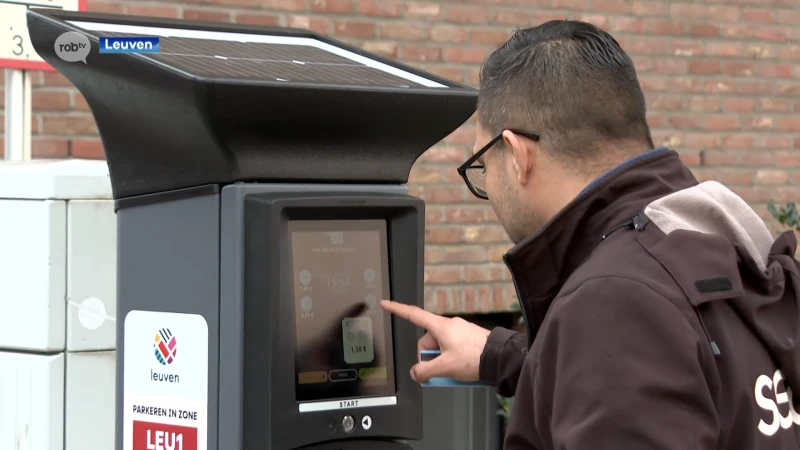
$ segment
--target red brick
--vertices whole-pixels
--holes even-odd
[[[424,269],[424,283],[442,284],[447,283],[455,283],[463,280],[461,267],[431,266]]]
[[[734,152],[722,150],[708,150],[703,152],[703,166],[736,166],[739,162],[739,155]]]
[[[464,79],[464,70],[462,67],[444,66],[431,66],[425,68],[426,71],[434,75],[450,80],[461,83]]]
[[[476,88],[479,86],[480,78],[480,67],[473,67],[465,69],[465,80],[466,84],[472,86]]]
[[[124,14],[124,5],[119,2],[112,2],[93,0],[89,0],[87,3],[87,11],[92,12],[100,13],[117,14]]]
[[[696,40],[674,40],[670,42],[670,52],[674,55],[687,57],[703,55],[703,42]]]
[[[183,8],[182,17],[187,20],[191,20],[215,22],[221,22],[230,21],[230,14],[227,12],[216,10],[195,9],[189,8]]]
[[[390,39],[417,41],[429,39],[430,33],[430,28],[426,26],[404,23],[386,23],[381,26],[381,35],[383,38]]]
[[[508,31],[496,30],[475,30],[470,33],[470,42],[474,44],[485,45],[489,45],[495,47],[505,43],[510,37]]]
[[[684,145],[686,148],[697,149],[711,149],[720,147],[720,139],[717,134],[705,133],[700,134],[687,134],[684,139]]]
[[[310,0],[310,10],[314,12],[341,14],[353,13],[354,9],[354,0]]]
[[[787,172],[782,170],[768,170],[758,170],[755,175],[755,181],[757,184],[770,185],[774,185],[785,184],[789,181],[789,176]]]
[[[694,166],[698,166],[701,164],[700,153],[697,151],[682,151],[678,153],[682,162],[686,165],[690,167]]]
[[[759,29],[757,33],[757,37],[762,40],[784,42],[789,39],[789,33],[786,29],[774,27],[764,27]]]
[[[788,82],[779,82],[777,85],[777,94],[781,96],[787,96],[796,97],[800,96],[800,83]]]
[[[593,0],[592,5],[592,11],[603,12],[615,13],[624,14],[629,12],[628,0]]]
[[[655,113],[651,111],[647,111],[646,117],[648,124],[651,128],[665,128],[667,119],[663,114]]]
[[[724,184],[753,184],[755,174],[753,170],[739,169],[724,169],[719,171],[718,181]]]
[[[169,6],[151,6],[128,4],[127,9],[128,14],[131,15],[152,17],[173,18],[179,18],[180,16],[178,8]]]
[[[728,62],[724,64],[723,71],[726,75],[735,76],[744,76],[748,77],[753,76],[756,70],[755,63],[749,62]]]
[[[782,167],[800,167],[800,152],[779,152],[776,154],[776,158],[775,162],[777,166]]]
[[[462,144],[473,145],[475,140],[475,133],[476,131],[474,126],[465,126],[460,127],[452,132],[445,139],[445,141],[451,144]]]
[[[757,45],[748,45],[743,52],[743,56],[750,58],[757,59],[769,59],[774,58],[777,53],[777,51],[774,46],[767,44],[761,43]]]
[[[778,202],[797,202],[800,197],[800,186],[793,186],[791,187],[780,187],[776,189],[775,196],[774,200]],[[797,233],[795,234],[800,237]]]
[[[754,140],[752,135],[731,135],[722,137],[721,147],[727,149],[748,149],[752,148],[754,144]]]
[[[442,49],[439,47],[424,45],[409,44],[401,47],[401,52],[402,58],[412,61],[440,61],[442,58]]]
[[[796,45],[791,45],[793,46],[782,47],[779,52],[778,56],[779,60],[793,60],[797,61],[800,60],[800,46]]]
[[[306,0],[261,0],[262,7],[267,9],[271,9],[285,11],[302,11],[306,10]]]
[[[608,16],[596,14],[583,14],[578,17],[578,21],[579,20],[592,24],[601,29],[607,31],[609,30],[609,20]]]
[[[374,22],[360,21],[336,21],[334,24],[335,34],[342,37],[363,38],[372,38],[376,36],[376,26]]]
[[[467,151],[463,146],[441,145],[437,145],[424,152],[419,161],[430,162],[463,163],[468,157]]]
[[[708,6],[708,17],[712,18],[716,22],[738,22],[740,18],[741,13],[740,9],[736,6],[721,5],[717,4]]]
[[[463,228],[463,238],[465,242],[495,243],[508,241],[508,238],[503,228],[498,225],[483,225],[479,226],[468,226]]]
[[[719,61],[713,60],[709,60],[697,59],[689,61],[688,67],[689,73],[706,75],[713,74],[717,74],[721,73],[721,65]]]
[[[449,207],[445,209],[445,216],[448,223],[480,223],[487,222],[487,206],[460,206],[458,207]]]
[[[721,34],[725,37],[743,40],[750,39],[754,39],[757,33],[757,28],[750,25],[740,24],[723,24],[721,27]]]
[[[724,101],[723,105],[723,109],[727,112],[746,113],[754,111],[755,107],[755,99],[749,98],[729,98]]]
[[[682,3],[673,3],[671,6],[671,14],[673,17],[677,17],[693,19],[702,19],[706,18],[706,7],[700,4]]]
[[[643,90],[646,92],[651,91],[663,91],[667,90],[668,80],[667,78],[662,76],[644,75],[640,75],[638,78]]]
[[[72,86],[72,83],[67,80],[64,76],[57,72],[43,72],[43,81],[44,85],[51,87],[60,86]],[[33,85],[33,78],[32,83]]]
[[[700,96],[693,96],[688,98],[688,106],[689,110],[693,111],[714,112],[720,112],[722,109],[722,103],[720,99],[716,97]]]
[[[763,62],[758,65],[758,72],[760,76],[770,78],[792,78],[792,66],[787,64],[783,64],[769,63]]]
[[[748,203],[760,203],[772,200],[772,194],[771,189],[760,187],[753,187],[735,186],[730,189]]]
[[[437,243],[456,243],[461,242],[463,233],[461,226],[427,226],[425,230],[426,237],[425,238],[426,243],[436,244]]]
[[[694,77],[677,77],[669,79],[668,84],[669,89],[676,92],[684,92],[688,93],[695,92],[703,92],[705,87],[704,86],[702,78]]]
[[[443,250],[442,252],[443,247],[435,247],[429,245],[425,247],[425,254],[424,256],[426,264],[437,264],[443,262]]]
[[[73,139],[70,144],[70,155],[75,158],[98,159],[105,159],[104,149],[102,143],[99,139]]]
[[[31,138],[31,158],[44,158],[48,159],[53,158],[64,158],[68,156],[69,152],[69,145],[67,139],[45,139]]]
[[[467,33],[463,26],[441,25],[436,25],[431,28],[431,40],[439,42],[445,42],[462,43],[467,40]]]
[[[742,19],[749,22],[768,23],[775,22],[776,15],[774,11],[769,9],[764,9],[746,8],[742,10]]]
[[[43,133],[48,134],[57,134],[62,135],[66,134],[73,135],[96,135],[97,132],[95,123],[91,116],[83,115],[72,115],[68,116],[62,115],[52,115],[42,117],[43,125]]]
[[[774,165],[774,158],[772,152],[748,152],[741,155],[741,165],[749,167],[763,167],[770,166]]]
[[[62,111],[71,109],[70,94],[66,91],[46,91],[38,89],[33,89],[32,92],[31,106],[33,110],[40,111]]]
[[[488,10],[484,7],[450,6],[448,17],[450,21],[458,23],[479,24],[484,24],[488,23]]]
[[[426,205],[425,218],[425,222],[427,225],[436,224],[440,224],[444,222],[444,208],[439,206],[431,205]],[[422,187],[416,186],[410,186],[413,188],[420,188]]]
[[[565,9],[572,10],[585,11],[590,10],[589,0],[554,0],[553,5],[554,9]]]
[[[331,21],[329,19],[319,18],[311,18],[304,16],[300,16],[290,15],[288,18],[288,27],[306,29],[320,34],[327,35],[331,33],[332,25]]]
[[[394,59],[398,57],[398,51],[397,44],[393,42],[379,41],[366,41],[361,44],[361,48],[369,52],[374,53],[381,56],[388,57]]]
[[[713,115],[706,117],[704,125],[707,130],[714,131],[727,131],[736,130],[740,128],[738,116],[722,115]]]
[[[446,263],[467,263],[482,262],[487,260],[485,248],[480,247],[442,247],[442,261]]]
[[[276,26],[280,25],[280,17],[272,14],[260,13],[236,13],[234,20],[238,23],[251,25],[272,26]]]
[[[683,74],[687,72],[687,62],[685,59],[667,58],[656,58],[653,62],[653,72],[665,74]]]
[[[647,97],[649,108],[659,110],[681,110],[683,107],[683,97],[678,95],[668,94],[661,94],[657,95],[651,95]]]
[[[453,63],[474,64],[479,64],[483,62],[487,56],[487,51],[481,48],[467,47],[452,47],[445,50],[444,59],[449,62]]]
[[[790,112],[792,109],[792,103],[788,100],[769,98],[759,99],[759,110],[765,112]]]
[[[742,118],[742,128],[746,129],[765,130],[770,129],[774,126],[774,122],[771,117],[761,116],[750,116]]]
[[[471,265],[469,266],[465,266],[465,275],[464,280],[467,282],[485,282],[500,281],[506,279],[507,270],[502,266],[479,266]]]
[[[792,149],[792,142],[791,137],[787,136],[773,135],[762,135],[756,142],[756,148],[779,149]]]
[[[492,19],[493,24],[511,25],[522,26],[527,25],[531,23],[531,16],[525,12],[513,10],[499,10],[494,12]]]
[[[639,17],[620,16],[614,18],[612,23],[611,30],[614,32],[637,33],[645,33],[647,30],[647,20],[643,18]]]
[[[657,19],[651,19],[651,32],[657,34],[681,35],[685,34],[686,28],[687,26],[685,22],[681,21],[677,21]]]
[[[634,55],[631,58],[634,64],[635,69],[638,74],[649,71],[650,69],[650,64],[651,60],[648,56]]]
[[[705,85],[706,92],[713,93],[731,93],[736,92],[736,85],[734,82],[726,80],[709,80]]]
[[[800,170],[796,171],[792,174],[791,184],[800,185]],[[800,240],[800,236],[799,239],[797,240]]]
[[[776,120],[776,127],[778,131],[787,132],[800,132],[800,118],[796,117],[778,117]]]
[[[699,116],[693,115],[674,115],[669,118],[669,124],[673,127],[677,129],[698,128],[700,124]]]
[[[714,180],[719,180],[719,170],[715,168],[693,168],[692,171],[695,176],[699,182]]]
[[[405,17],[414,19],[433,20],[438,20],[445,16],[441,4],[431,3],[409,2],[405,4]]]
[[[415,165],[409,173],[409,184],[436,184],[442,182],[442,174],[440,168],[424,167],[417,165]]]
[[[720,26],[716,24],[698,24],[694,23],[689,25],[689,34],[697,36],[710,37],[718,37],[721,33]]]
[[[369,16],[392,17],[398,17],[402,16],[404,8],[403,7],[403,3],[399,1],[385,0],[359,0],[358,5],[358,13]]]
[[[781,24],[795,25],[800,23],[800,10],[781,10],[779,14],[776,14],[777,22]]]
[[[641,37],[636,39],[631,40],[625,50],[630,53],[637,54],[663,54],[667,52],[667,43],[664,39]]]
[[[774,87],[773,83],[765,81],[742,81],[737,83],[737,87],[736,89],[737,93],[749,95],[768,95],[772,93]]]
[[[658,16],[669,15],[669,3],[667,2],[656,0],[636,0],[632,2],[631,10],[633,14],[639,16],[647,15]]]
[[[736,57],[740,55],[741,51],[741,46],[739,43],[731,42],[708,42],[706,45],[706,54],[713,56],[728,57]]]

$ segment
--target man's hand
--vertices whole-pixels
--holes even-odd
[[[429,362],[421,362],[413,366],[411,370],[411,378],[417,382],[424,382],[435,377],[446,377],[465,382],[474,382],[479,380],[480,359],[490,331],[459,318],[448,318],[430,313],[418,307],[395,302],[383,300],[380,306],[385,310],[411,322],[428,331],[418,342],[418,355],[421,350],[440,350],[442,354]]]

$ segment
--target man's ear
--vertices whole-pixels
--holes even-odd
[[[538,144],[537,143],[521,136],[519,136],[508,130],[503,131],[503,138],[507,147],[511,150],[510,169],[519,183],[524,186],[528,183],[534,169],[536,156],[536,149],[532,147]]]

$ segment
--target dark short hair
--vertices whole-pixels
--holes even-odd
[[[652,148],[653,144],[646,118],[646,105],[633,62],[611,35],[586,22],[563,20],[554,20],[534,27],[518,30],[506,43],[491,54],[481,69],[477,119],[495,135],[508,128],[519,128],[541,134],[541,147],[558,157],[587,159],[600,141],[604,143],[622,140],[640,141]]]

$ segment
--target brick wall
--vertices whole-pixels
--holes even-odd
[[[657,142],[677,149],[701,180],[716,179],[731,187],[748,201],[775,227],[765,208],[766,201],[800,200],[800,9],[796,0],[742,0],[691,2],[648,0],[487,0],[436,1],[350,0],[260,0],[110,1],[89,0],[92,11],[309,28],[472,86],[477,85],[479,64],[495,46],[504,42],[515,28],[537,24],[550,19],[576,18],[589,21],[613,33],[635,60],[648,100],[650,122]],[[510,309],[515,300],[501,256],[510,245],[490,208],[470,195],[453,169],[466,158],[473,142],[474,126],[469,122],[423,156],[416,165],[411,176],[412,192],[427,200],[426,305],[436,312],[466,312]],[[91,113],[82,97],[57,73],[33,73],[33,152],[36,157],[103,157]]]

